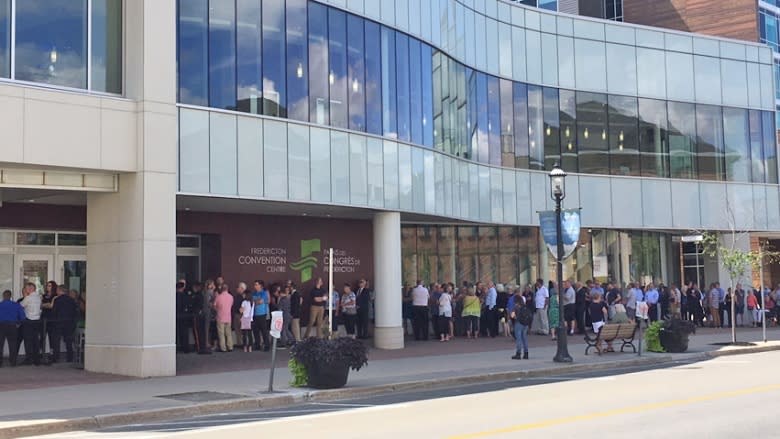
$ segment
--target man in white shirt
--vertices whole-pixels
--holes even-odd
[[[576,307],[576,293],[569,280],[563,282],[563,300],[562,300],[564,307],[564,318],[567,323],[569,335],[573,335],[577,328]]]
[[[549,291],[544,285],[543,279],[537,279],[536,285],[535,300],[536,313],[535,313],[533,325],[538,335],[549,335],[549,321],[547,311],[547,307],[549,303]]]
[[[486,321],[486,335],[492,337],[496,337],[498,330],[498,320],[497,307],[496,309],[498,294],[494,282],[490,281],[487,283],[488,289],[485,297]]]
[[[26,318],[22,325],[22,331],[25,348],[25,364],[29,364],[40,365],[40,352],[41,316],[42,295],[36,291],[36,286],[32,283],[27,283],[24,288],[23,293],[24,297],[21,304],[24,309]]]
[[[633,283],[629,283],[624,294],[623,301],[626,309],[626,313],[629,319],[633,321],[635,319],[636,315],[637,297],[634,284]]]
[[[422,280],[417,280],[417,285],[412,291],[412,321],[415,340],[420,341],[428,340],[428,331],[429,321],[428,316],[430,296],[428,289],[423,286]]]

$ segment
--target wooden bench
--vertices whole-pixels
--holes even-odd
[[[631,347],[634,353],[636,353],[636,347],[633,342],[636,334],[637,325],[629,322],[624,324],[607,324],[601,327],[599,333],[591,337],[586,334],[585,339],[587,346],[584,355],[588,355],[589,350],[598,346],[604,342],[612,342],[619,339],[622,343],[620,348],[620,352],[624,352],[624,350],[627,346]]]

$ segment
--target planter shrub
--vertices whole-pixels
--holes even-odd
[[[334,388],[343,387],[346,383],[350,369],[357,371],[367,364],[368,349],[361,341],[346,337],[333,340],[309,338],[297,343],[291,350],[291,361],[289,365],[294,377],[294,383],[316,388]]]

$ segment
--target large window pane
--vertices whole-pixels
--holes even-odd
[[[669,152],[667,136],[667,122],[666,101],[646,99],[639,99],[639,142],[641,166],[641,172],[642,176],[659,177],[669,177]],[[686,156],[683,151],[677,150],[674,158],[678,171],[686,167],[685,160],[690,160],[690,155]],[[679,136],[676,137],[677,147],[685,150],[685,145],[680,144]],[[677,178],[682,177],[677,174]]]
[[[421,49],[422,93],[422,116],[423,144],[429,147],[433,147],[433,99],[432,94],[433,90],[432,79],[433,74],[432,63],[432,48],[426,44],[422,44]],[[464,123],[462,129],[466,130],[467,128]],[[465,103],[465,94],[463,97]]]
[[[724,180],[723,128],[721,111],[721,107],[702,105],[696,105],[696,112],[697,140],[697,157],[699,173],[699,178],[706,180]]]
[[[490,159],[489,148],[488,125],[488,112],[487,89],[487,75],[478,71],[476,75],[477,111],[477,161],[484,163],[489,163]]]
[[[237,107],[239,111],[255,114],[262,112],[262,53],[262,47],[261,43],[262,29],[261,11],[260,4],[253,0],[236,0],[237,38],[236,58],[237,68]],[[300,69],[301,76],[305,75],[306,66],[301,64]],[[180,78],[180,82],[186,80],[183,69]],[[204,54],[208,51],[204,48]],[[180,48],[180,57],[182,56]]]
[[[501,165],[505,167],[514,167],[515,161],[514,128],[513,127],[514,123],[513,106],[513,85],[511,81],[505,79],[501,79],[500,84],[501,120],[500,128],[501,160]]]
[[[10,44],[11,22],[11,13],[10,8],[11,4],[11,0],[0,0],[0,77],[9,78],[10,76]]]
[[[500,135],[501,129],[500,100],[499,79],[489,75],[487,84],[488,90],[488,123],[489,147],[489,162],[494,165],[501,165],[501,140]]]
[[[582,39],[575,39],[575,59],[576,79],[577,87],[582,89],[599,90],[606,90],[606,72],[605,43]]]
[[[84,89],[87,85],[87,0],[25,0],[16,2],[15,73],[16,79]]]
[[[593,93],[577,92],[576,98],[577,126],[577,134],[579,154],[579,170],[584,173],[603,174],[609,174],[609,163],[607,133],[607,103],[606,95]]]
[[[514,138],[515,167],[525,169],[529,169],[529,129],[530,127],[528,117],[528,92],[526,84],[517,82],[513,83],[513,89],[514,131],[516,134]]]
[[[365,21],[365,47],[366,81],[365,91],[366,99],[366,129],[368,133],[379,135],[383,134],[382,125],[382,105],[383,101],[382,92],[382,59],[381,54],[382,47],[380,41],[380,28],[378,24],[370,21]]]
[[[308,66],[307,12],[307,0],[287,0],[287,25],[286,29],[287,39],[287,82],[288,104],[288,118],[307,122],[309,118],[308,98],[308,78],[304,66]]]
[[[329,124],[330,120],[329,113],[329,90],[328,49],[327,8],[315,2],[309,2],[308,28],[309,72],[309,121],[318,124]],[[305,65],[300,71],[305,75]]]
[[[723,108],[724,145],[726,169],[726,177],[728,181],[735,181],[748,182],[751,180],[750,153],[750,141],[748,127],[748,110],[732,108]]]
[[[92,0],[92,28],[91,39],[92,43],[91,76],[91,90],[120,94],[122,90],[122,0]],[[6,44],[4,22],[4,12],[9,0],[0,0],[0,76],[7,76],[4,60],[7,60],[7,55],[3,55]]]
[[[560,164],[560,152],[561,154],[559,131],[560,131],[559,110],[558,89],[554,88],[543,88],[543,95],[544,139],[544,169],[551,170],[556,163]]]
[[[538,86],[528,85],[528,128],[527,128],[529,139],[529,169],[540,170],[544,170],[544,148],[542,136],[543,128],[543,111],[542,88]]]
[[[578,164],[576,134],[576,96],[574,91],[568,90],[559,90],[560,110],[559,116],[560,120],[561,155],[561,166],[568,172],[576,172],[578,169]]]
[[[348,128],[347,111],[347,68],[346,37],[346,14],[340,11],[330,8],[329,13],[329,69],[328,80],[330,87],[330,125],[335,127]]]
[[[773,184],[778,184],[778,171],[775,121],[772,112],[762,112],[762,126],[764,142],[764,152],[766,175],[766,183]]]
[[[210,0],[209,9],[209,106],[214,108],[229,109],[236,109],[235,60],[236,53],[235,44],[235,2],[231,0]]]
[[[397,126],[397,137],[402,140],[410,141],[410,93],[409,48],[409,37],[397,31],[395,35],[396,45],[396,78]]]
[[[692,179],[697,178],[697,163],[695,158],[696,126],[694,104],[668,102],[668,130],[670,165],[670,177],[675,178]],[[640,114],[644,120],[643,102],[640,101]],[[643,162],[643,173],[645,167]]]
[[[396,48],[395,31],[386,27],[382,27],[381,32],[381,61],[382,69],[381,73],[382,95],[382,99],[383,135],[393,138],[397,138],[397,126],[396,111],[397,107],[396,84]]]
[[[421,43],[415,39],[410,39],[409,44],[409,70],[410,76],[409,80],[410,88],[410,138],[412,142],[419,145],[423,143],[423,135],[422,98],[421,53]]]
[[[207,60],[208,46],[207,21],[207,0],[179,0],[178,17],[178,67],[179,103],[205,106],[208,105],[208,64]]]
[[[757,110],[749,110],[749,126],[750,148],[751,155],[750,160],[752,167],[752,182],[757,183],[764,183],[766,176],[764,168],[764,153],[762,143],[762,129],[761,112]]]
[[[262,47],[264,63],[263,68],[263,92],[264,114],[279,117],[287,117],[286,104],[285,68],[286,64],[285,37],[285,10],[283,1],[266,2],[262,2],[263,38],[263,43]]]
[[[611,174],[616,175],[627,175],[636,176],[640,175],[637,118],[638,114],[636,98],[611,95],[608,100],[609,104],[609,130],[610,162]]]
[[[350,14],[347,18],[347,26],[349,38],[348,41],[348,60],[349,78],[348,82],[349,92],[349,128],[355,130],[362,131],[366,131],[365,114],[365,70],[364,55],[365,51],[364,44],[364,19]]]

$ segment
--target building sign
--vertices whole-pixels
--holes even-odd
[[[571,255],[577,247],[579,239],[580,229],[580,213],[578,209],[561,210],[561,230],[563,241],[563,257],[564,259]],[[553,257],[557,257],[557,232],[556,215],[555,211],[541,211],[539,215],[540,226],[544,241]]]

